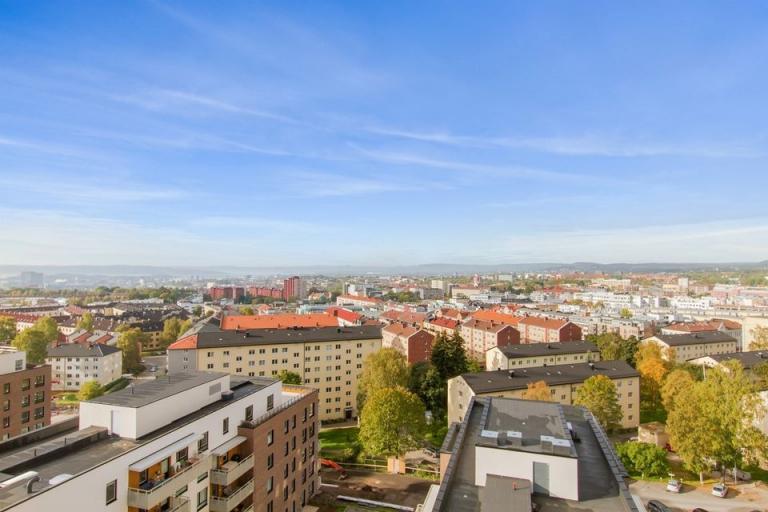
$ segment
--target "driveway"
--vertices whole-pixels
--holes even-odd
[[[167,367],[167,355],[161,355],[159,356],[146,356],[142,358],[143,362],[142,364],[146,367],[145,371],[140,374],[138,378],[145,378],[152,377],[160,375],[165,375]],[[148,369],[153,366],[157,367],[157,371],[153,372],[149,372]]]
[[[737,486],[729,486],[730,491],[726,498],[718,498],[711,495],[711,484],[700,488],[695,488],[690,485],[685,485],[680,495],[665,491],[666,483],[638,481],[630,485],[631,493],[640,497],[644,504],[652,499],[656,499],[678,511],[689,511],[697,507],[702,508],[710,512],[751,512],[757,510],[763,512],[768,510],[768,493],[765,489],[756,487],[752,484],[744,484]]]

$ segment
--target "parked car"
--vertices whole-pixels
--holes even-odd
[[[652,500],[647,503],[647,508],[649,512],[671,512],[671,509],[663,503],[657,500]]]
[[[676,493],[680,493],[682,488],[682,481],[681,481],[677,479],[672,479],[667,483],[666,490],[666,491]]]
[[[721,482],[713,486],[712,493],[712,495],[722,498],[725,498],[728,492],[728,488],[725,484]]]

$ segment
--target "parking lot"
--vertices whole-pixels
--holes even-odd
[[[677,511],[689,512],[698,506],[710,512],[750,512],[755,511],[768,512],[768,491],[764,485],[751,483],[734,486],[729,486],[729,492],[727,498],[718,498],[711,494],[711,485],[700,488],[695,488],[690,485],[685,485],[680,494],[670,493],[665,490],[666,484],[662,482],[655,482],[639,481],[631,484],[630,489],[632,493],[640,497],[645,504],[652,499],[658,500]]]

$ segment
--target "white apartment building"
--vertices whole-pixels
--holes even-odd
[[[0,511],[31,512],[54,510],[77,510],[81,512],[137,512],[144,511],[203,512],[262,511],[283,509],[300,510],[318,487],[316,448],[316,392],[303,388],[283,389],[281,382],[270,379],[237,379],[221,373],[193,372],[145,382],[118,392],[80,403],[79,427],[68,431],[54,425],[47,438],[21,439],[0,445]],[[284,438],[287,456],[296,457],[291,472],[283,453]],[[288,436],[294,436],[293,448],[288,448]],[[289,478],[283,480],[283,461]],[[303,430],[299,443],[295,435]],[[288,493],[290,478],[293,483]]]
[[[119,378],[122,374],[122,351],[115,347],[103,344],[81,344],[75,343],[62,345],[48,349],[46,363],[50,365],[52,370],[52,390],[57,391],[70,390],[77,391],[86,381],[96,381],[103,386]]]

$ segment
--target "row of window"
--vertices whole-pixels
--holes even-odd
[[[41,387],[45,385],[45,375],[39,375],[35,377],[34,384],[35,387]],[[30,378],[26,378],[21,381],[21,390],[25,391],[30,389],[32,384]],[[11,383],[8,382],[3,384],[3,394],[10,394],[11,390]]]

